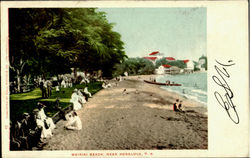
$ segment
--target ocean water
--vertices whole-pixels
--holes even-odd
[[[198,101],[204,104],[207,104],[207,72],[197,72],[199,73],[181,74],[175,75],[171,75],[165,74],[167,75],[161,75],[156,78],[156,81],[159,82],[165,83],[167,79],[168,80],[169,80],[176,83],[182,84],[182,86],[162,86],[160,87],[169,91],[173,91],[184,96],[185,97],[193,100]]]

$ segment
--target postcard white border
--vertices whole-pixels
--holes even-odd
[[[8,103],[8,53],[8,8],[18,8],[22,7],[27,8],[60,7],[64,8],[75,7],[147,7],[151,8],[176,7],[207,7],[207,45],[208,67],[208,135],[208,150],[143,150],[143,152],[153,152],[153,157],[179,157],[217,156],[222,157],[226,156],[235,157],[241,156],[245,157],[249,156],[249,88],[248,45],[248,5],[247,1],[171,1],[57,1],[49,1],[45,2],[37,1],[14,1],[6,2],[1,2],[1,73],[2,111],[2,152],[4,157],[74,157],[71,153],[115,152],[117,153],[124,152],[124,150],[109,151],[76,151],[29,151],[9,152],[8,141],[9,141],[8,124],[8,109],[6,110]],[[214,68],[215,60],[225,62],[232,59],[236,64],[228,70],[231,76],[228,82],[234,92],[234,101],[240,117],[240,124],[235,124],[227,117],[225,110],[219,106],[214,97],[214,91],[219,88],[213,81],[211,77],[217,73]],[[74,156],[77,157],[85,157],[83,156]],[[137,151],[141,152],[142,150]]]

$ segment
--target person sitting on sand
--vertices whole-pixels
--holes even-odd
[[[181,100],[178,106],[178,110],[182,111],[182,102]]]
[[[68,121],[64,127],[65,128],[71,130],[81,130],[82,128],[82,123],[79,117],[75,111],[74,111],[68,115]]]
[[[102,86],[105,90],[107,88],[105,82],[103,82]]]
[[[103,82],[102,86],[104,89],[109,88],[111,88],[112,87],[110,83],[106,82]]]
[[[108,82],[106,82],[106,86],[107,88],[111,88],[113,86]]]
[[[119,81],[122,81],[122,76],[120,74],[119,79]]]
[[[176,101],[173,105],[173,111],[180,111],[177,109],[177,105],[179,101],[179,99],[176,99]]]

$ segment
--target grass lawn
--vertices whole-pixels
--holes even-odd
[[[73,91],[75,88],[80,89],[80,88],[84,89],[85,88],[85,84],[81,84],[83,85],[75,85],[71,88],[61,88],[59,93],[56,92],[54,88],[52,91],[52,95],[47,99],[42,99],[42,94],[40,89],[38,88],[35,89],[30,92],[24,93],[14,94],[10,95],[10,117],[11,119],[15,119],[21,116],[23,112],[26,112],[30,113],[34,110],[33,109],[37,108],[37,102],[39,101],[46,105],[45,112],[47,116],[52,117],[57,111],[55,107],[55,102],[57,97],[61,98],[60,99],[60,105],[63,109],[64,108],[73,104],[69,102]],[[102,89],[102,82],[93,82],[88,84],[88,89],[89,91],[92,95]]]

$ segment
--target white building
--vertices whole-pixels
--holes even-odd
[[[201,71],[205,71],[205,68],[201,66],[204,64],[205,64],[205,59],[200,59],[198,62],[197,68],[201,69],[199,70]]]
[[[165,69],[163,65],[162,65],[158,67],[159,68],[155,70],[156,72],[155,73],[159,75],[164,74],[165,73]]]
[[[184,60],[183,59],[184,63],[186,63],[187,66],[184,70],[184,72],[192,73],[194,70],[195,66],[193,61],[188,60]]]

